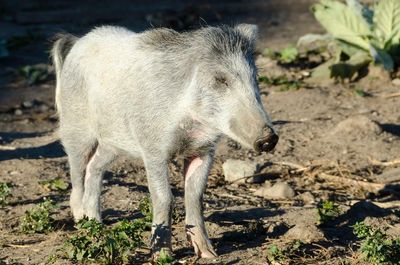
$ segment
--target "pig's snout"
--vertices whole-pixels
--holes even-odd
[[[269,127],[264,127],[262,136],[257,139],[254,143],[254,149],[258,152],[269,152],[273,150],[278,142],[279,138],[279,137],[274,131],[274,130]]]

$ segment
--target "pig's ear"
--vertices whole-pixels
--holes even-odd
[[[244,36],[249,39],[249,41],[253,44],[254,44],[258,36],[258,26],[254,24],[239,24],[234,28],[237,30]]]

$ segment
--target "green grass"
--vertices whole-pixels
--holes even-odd
[[[320,205],[319,205],[317,209],[318,213],[318,220],[320,224],[324,224],[336,218],[340,215],[340,209],[338,205],[335,202],[331,201],[322,201]]]
[[[51,191],[65,191],[68,189],[69,185],[67,182],[60,178],[55,178],[55,179],[39,181],[39,184],[45,189]]]
[[[67,258],[74,262],[84,263],[90,261],[103,265],[120,264],[129,264],[131,258],[134,254],[135,249],[143,245],[142,234],[146,228],[141,220],[137,220],[130,222],[125,220],[118,223],[112,227],[107,227],[104,225],[93,219],[89,220],[86,218],[83,219],[77,224],[78,234],[68,239],[64,246],[64,251]]]
[[[381,265],[382,264],[387,264],[400,265],[400,238],[391,238],[384,232],[378,228],[374,228],[363,223],[364,222],[358,222],[353,227],[353,232],[358,238],[362,240],[360,250],[363,255],[365,259],[373,264]]]
[[[0,183],[0,206],[5,206],[7,203],[7,199],[11,194],[11,189],[10,184],[4,183]]]
[[[283,248],[279,248],[278,246],[274,244],[270,245],[268,249],[267,250],[267,258],[269,262],[275,262],[276,264],[280,264],[280,262],[286,261],[290,259],[292,256],[301,252],[301,248],[305,245],[304,244],[301,240],[294,240]]]
[[[46,199],[41,203],[40,203],[35,207],[31,209],[26,211],[24,217],[23,215],[20,221],[20,230],[24,233],[30,234],[35,233],[47,233],[54,230],[54,220],[52,217],[53,210],[57,207],[52,200]]]
[[[290,91],[297,90],[302,86],[302,82],[298,80],[291,80],[282,74],[281,76],[272,77],[264,76],[260,76],[258,79],[259,82],[267,85],[278,86],[280,87],[280,91]]]
[[[157,259],[156,264],[157,265],[168,265],[172,264],[174,260],[172,256],[167,252],[163,250],[161,250]]]

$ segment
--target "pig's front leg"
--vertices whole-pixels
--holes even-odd
[[[208,174],[212,164],[214,154],[211,153],[201,156],[189,158],[185,160],[185,207],[186,215],[185,219],[186,223],[186,231],[188,238],[193,246],[197,256],[204,258],[212,258],[217,256],[217,255],[212,246],[207,233],[205,226],[203,214],[203,204],[202,206],[203,194],[207,185]]]
[[[157,158],[152,159],[145,159],[145,165],[147,173],[148,183],[152,203],[153,213],[151,244],[153,255],[153,259],[157,259],[158,253],[163,249],[167,251],[171,251],[171,217],[173,198],[169,182],[168,166],[167,161]]]

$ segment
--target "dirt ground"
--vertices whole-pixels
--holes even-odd
[[[359,221],[386,229],[390,235],[400,237],[400,223],[393,210],[400,209],[400,187],[395,183],[389,183],[384,177],[386,173],[394,169],[396,165],[378,163],[400,159],[400,97],[386,97],[392,93],[399,92],[400,86],[395,84],[382,72],[373,68],[368,76],[352,84],[337,84],[304,88],[294,91],[282,91],[277,87],[261,86],[263,102],[273,119],[280,135],[280,140],[274,153],[257,156],[251,151],[242,149],[230,140],[224,139],[220,143],[205,197],[205,214],[210,237],[219,256],[214,260],[197,260],[197,264],[268,264],[268,249],[272,244],[283,248],[295,240],[303,241],[302,252],[278,264],[366,264],[358,254],[359,243],[349,227]],[[74,233],[74,225],[68,204],[68,193],[48,192],[38,182],[59,177],[69,182],[67,159],[57,138],[57,119],[54,108],[54,81],[50,79],[40,85],[28,86],[21,80],[13,80],[0,87],[0,182],[12,183],[12,195],[7,206],[0,208],[0,264],[45,264],[48,257],[60,247],[68,236]],[[125,157],[118,160],[105,175],[102,198],[104,222],[109,225],[125,218],[131,220],[140,216],[138,208],[139,201],[148,195],[145,173],[142,162]],[[265,183],[252,183],[230,184],[224,181],[222,163],[230,158],[255,161],[261,165],[260,176],[267,182],[273,184],[279,181],[285,181],[295,190],[295,197],[288,199],[266,199],[253,194]],[[26,211],[46,197],[50,197],[60,205],[55,216],[57,230],[46,235],[24,235],[18,230],[19,219]],[[306,16],[296,33],[285,26],[275,28],[274,32],[282,31],[281,38],[276,33],[273,38],[265,37],[257,46],[278,48],[310,29],[317,28],[305,13],[298,16]],[[181,264],[194,263],[193,251],[186,241],[183,222],[179,220],[173,227],[173,247],[176,260]],[[335,200],[340,206],[341,214],[337,219],[322,226],[318,226],[317,206],[320,200]],[[171,181],[178,211],[183,214],[183,190],[182,161],[177,160],[171,163]],[[273,60],[258,55],[257,62],[261,75],[269,74],[273,71],[286,72],[294,70],[277,65]],[[137,264],[147,263],[151,253],[144,247],[138,256]],[[353,87],[363,88],[365,96],[355,94]],[[66,260],[58,259],[53,264],[71,264]]]

